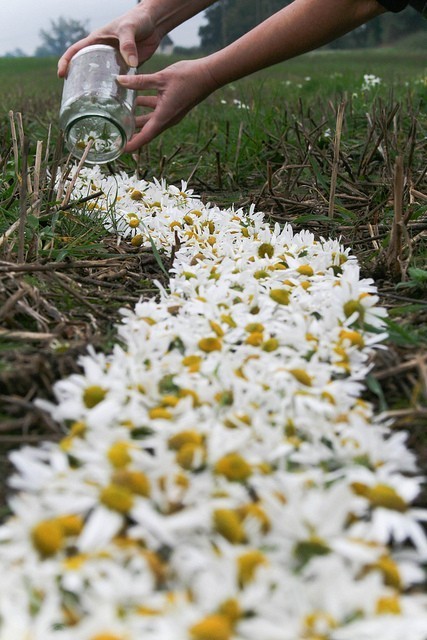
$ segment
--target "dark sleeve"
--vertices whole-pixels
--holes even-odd
[[[408,4],[408,0],[378,0],[379,3],[386,9],[393,12],[398,12],[404,9]]]

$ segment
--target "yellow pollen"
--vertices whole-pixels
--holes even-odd
[[[306,386],[311,386],[312,384],[312,378],[304,369],[294,368],[295,369],[290,369],[289,371],[294,377],[297,381]]]
[[[270,275],[268,271],[264,269],[261,269],[254,272],[253,277],[258,280],[264,279],[270,277]]]
[[[204,448],[199,445],[192,443],[187,443],[182,446],[177,452],[176,457],[177,463],[182,467],[187,470],[191,470],[198,458],[201,464],[206,457]]]
[[[63,560],[63,565],[66,570],[72,571],[76,571],[80,569],[86,561],[88,557],[87,554],[77,554],[67,558]]]
[[[262,345],[262,350],[268,353],[272,352],[278,349],[280,345],[279,346],[279,342],[277,338],[270,338],[263,342]]]
[[[263,333],[259,332],[253,332],[246,338],[245,343],[255,347],[261,346],[264,340]]]
[[[340,333],[340,339],[344,340],[348,340],[352,345],[362,348],[365,344],[363,336],[359,332],[351,330],[342,329]]]
[[[216,322],[212,320],[211,319],[209,323],[212,329],[219,338],[223,337],[224,336],[224,332],[220,325]]]
[[[139,201],[143,198],[143,194],[141,191],[134,189],[131,194],[130,197],[131,199],[135,201]]]
[[[188,367],[190,373],[195,373],[199,371],[201,365],[202,359],[200,356],[196,355],[190,355],[183,358],[182,362],[184,366]]]
[[[213,517],[214,529],[230,542],[234,544],[244,543],[245,539],[245,532],[238,515],[235,511],[228,509],[218,509],[214,511]]]
[[[208,616],[192,626],[189,631],[190,633],[191,640],[230,640],[232,634],[232,630],[230,622],[228,618],[219,614],[215,614]]]
[[[160,615],[161,611],[162,610],[156,609],[142,605],[136,608],[136,614],[146,616],[153,616]]]
[[[262,243],[258,248],[258,255],[261,259],[266,257],[271,258],[274,254],[274,247],[269,243]]]
[[[215,473],[225,476],[228,480],[238,482],[243,482],[251,476],[252,472],[252,468],[242,456],[236,453],[230,453],[218,460],[214,468]]]
[[[289,303],[290,298],[290,294],[288,290],[284,289],[272,289],[269,294],[271,299],[277,303],[283,305],[288,305]]]
[[[135,217],[132,217],[129,221],[128,223],[131,228],[136,228],[139,226],[140,222],[139,218]]]
[[[133,508],[133,497],[131,491],[126,487],[125,487],[113,483],[103,488],[100,494],[100,502],[110,509],[123,514],[127,513]]]
[[[135,247],[137,247],[141,246],[143,242],[143,238],[142,234],[136,234],[131,240],[131,245]]]
[[[306,264],[307,265],[300,265],[297,269],[298,273],[300,273],[300,274],[308,277],[313,276],[314,272],[312,267],[310,265]]]
[[[229,327],[233,328],[237,327],[237,324],[230,315],[224,314],[222,314],[221,317],[221,321],[228,325]]]
[[[358,300],[349,300],[343,305],[344,315],[348,318],[357,312],[361,321],[363,321],[365,313],[365,309],[362,303]]]
[[[130,463],[132,459],[129,453],[130,444],[128,442],[120,441],[113,444],[109,449],[107,453],[107,457],[112,466],[116,468],[121,468],[126,466]]]
[[[178,450],[187,444],[191,444],[199,446],[203,444],[203,438],[201,434],[193,430],[186,430],[178,433],[168,439],[168,444],[170,448],[174,450]]]
[[[262,333],[264,330],[265,326],[261,323],[253,322],[255,323],[250,323],[246,325],[245,330],[249,333],[254,333],[254,332],[258,333]]]
[[[93,385],[86,388],[83,393],[83,402],[88,409],[93,408],[102,401],[103,401],[106,395],[107,390],[97,385]]]
[[[405,512],[408,507],[407,503],[402,499],[392,487],[384,484],[378,484],[371,487],[362,483],[355,482],[350,485],[355,494],[366,497],[373,507],[381,507],[401,512]]]
[[[115,472],[112,478],[113,484],[120,487],[123,487],[132,493],[140,496],[147,497],[151,494],[151,487],[149,479],[143,472],[124,469],[121,469]]]
[[[202,404],[198,395],[197,392],[192,389],[182,388],[181,388],[178,393],[179,398],[182,398],[191,397],[192,401],[194,407],[198,407]]]
[[[164,419],[168,420],[172,419],[172,413],[167,409],[163,407],[155,407],[151,409],[150,409],[148,413],[150,418],[153,419]]]
[[[390,556],[381,556],[378,561],[372,564],[367,566],[367,571],[375,570],[379,570],[382,574],[384,578],[384,583],[388,586],[392,587],[398,590],[402,587],[399,570],[397,565]]]
[[[238,509],[238,514],[244,519],[249,518],[253,518],[257,520],[261,526],[262,533],[266,533],[270,530],[271,526],[270,520],[265,512],[258,504],[254,503],[250,503]]]
[[[239,583],[243,586],[250,582],[254,579],[256,571],[260,566],[267,564],[267,560],[263,553],[257,550],[252,550],[240,556],[237,560]]]
[[[376,613],[379,615],[401,615],[401,608],[399,600],[397,595],[393,596],[387,597],[382,597],[377,600],[376,607]]]
[[[64,540],[64,534],[63,529],[57,520],[47,520],[39,522],[32,530],[31,535],[33,544],[42,557],[50,557],[56,554],[62,547]]]
[[[198,346],[202,351],[208,353],[216,351],[221,351],[222,347],[221,340],[217,337],[210,337],[208,338],[203,338],[199,341]]]
[[[221,603],[218,609],[219,614],[226,617],[230,622],[234,626],[238,619],[242,617],[243,612],[237,599],[233,598],[230,598]]]
[[[83,528],[84,524],[84,520],[80,515],[74,514],[60,516],[56,520],[60,526],[65,536],[74,536],[79,535]]]
[[[81,437],[85,434],[86,430],[86,423],[82,421],[76,421],[71,425],[70,429],[69,436],[74,437]]]

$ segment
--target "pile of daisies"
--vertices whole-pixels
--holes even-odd
[[[256,210],[222,209],[204,203],[189,190],[121,175],[104,177],[98,167],[82,170],[73,189],[76,199],[100,190],[105,194],[90,205],[93,216],[101,216],[108,227],[137,246],[155,247],[160,254],[175,253],[168,290],[159,285],[156,299],[141,300],[133,310],[124,310],[117,344],[109,356],[91,350],[81,360],[82,373],[55,383],[56,404],[43,405],[64,428],[63,441],[25,448],[11,455],[17,472],[10,480],[12,515],[0,529],[0,640],[403,640],[427,639],[427,600],[422,587],[422,564],[427,558],[426,511],[411,506],[421,487],[414,459],[405,444],[405,436],[380,419],[361,395],[374,349],[384,338],[384,315],[371,279],[361,279],[356,259],[334,239],[316,239],[308,230],[295,234],[290,226],[271,225]]]

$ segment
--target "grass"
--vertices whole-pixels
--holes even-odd
[[[376,279],[384,306],[388,308],[389,349],[379,353],[368,382],[367,396],[395,420],[396,428],[405,428],[422,465],[427,463],[427,266],[427,117],[427,73],[425,53],[388,50],[314,53],[264,71],[215,93],[175,128],[164,133],[136,157],[124,156],[107,170],[137,172],[141,178],[164,177],[173,184],[185,179],[203,198],[223,206],[256,204],[274,222],[291,222],[297,229],[309,228],[318,235],[340,236],[359,258],[363,274]],[[7,474],[6,452],[13,446],[61,437],[60,428],[31,404],[35,397],[50,397],[53,381],[77,370],[76,359],[90,343],[108,352],[115,340],[114,322],[119,319],[119,309],[155,292],[154,278],[166,282],[167,259],[151,250],[139,250],[106,234],[101,222],[90,217],[91,200],[74,202],[72,193],[58,195],[53,188],[53,175],[68,165],[57,124],[62,82],[56,79],[56,62],[48,59],[0,59],[0,238],[0,472]],[[151,72],[170,60],[157,56],[144,67]],[[382,78],[380,83],[363,90],[365,73]]]

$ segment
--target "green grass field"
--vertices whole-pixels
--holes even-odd
[[[297,228],[309,227],[315,234],[340,236],[358,256],[364,275],[376,277],[383,303],[389,311],[389,351],[381,353],[368,382],[370,399],[396,419],[396,427],[409,429],[411,445],[417,449],[421,464],[427,462],[427,328],[427,116],[427,55],[422,52],[382,50],[349,52],[319,51],[264,71],[215,93],[177,126],[163,134],[136,157],[124,156],[107,170],[135,172],[143,178],[163,177],[172,184],[187,179],[194,190],[217,205],[255,205],[279,223],[290,222]],[[152,279],[164,277],[158,261],[163,258],[116,242],[87,215],[89,203],[57,202],[52,177],[68,158],[60,143],[58,116],[62,84],[56,77],[56,61],[47,59],[0,59],[0,227],[1,409],[0,446],[3,456],[11,446],[59,436],[59,428],[30,403],[36,397],[50,397],[52,382],[76,369],[75,358],[90,342],[107,351],[111,346],[119,307],[133,304],[143,294],[153,291]],[[156,57],[143,67],[148,72],[169,63],[169,58]],[[343,113],[340,147],[334,144],[340,105]],[[364,75],[372,75],[371,86],[365,86]]]

